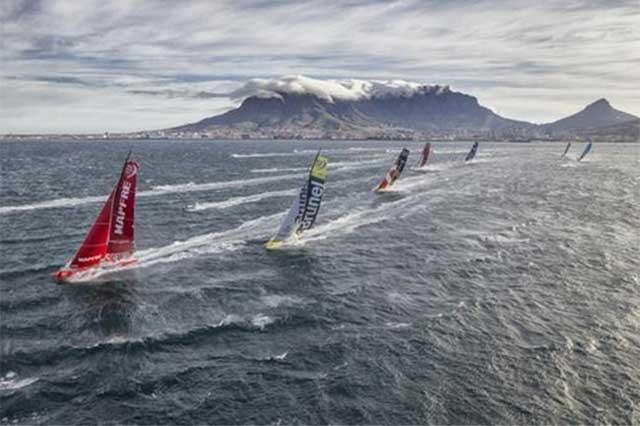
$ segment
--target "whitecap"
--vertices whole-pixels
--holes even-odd
[[[251,324],[261,330],[265,330],[264,329],[267,325],[272,324],[275,320],[271,317],[266,315],[260,314],[258,314],[251,319]]]
[[[38,381],[39,379],[38,377],[34,377],[21,379],[18,379],[17,375],[14,371],[10,371],[2,378],[0,378],[0,391],[5,390],[15,390],[23,388],[32,384]]]
[[[401,322],[386,322],[385,325],[386,327],[394,329],[403,328],[407,328],[411,326],[411,323]]]

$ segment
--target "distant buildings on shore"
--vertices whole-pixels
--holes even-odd
[[[508,134],[492,132],[477,132],[463,130],[455,132],[423,132],[410,130],[386,129],[359,132],[355,131],[332,131],[289,129],[243,131],[226,128],[197,132],[172,132],[160,131],[125,133],[105,132],[101,134],[10,134],[0,135],[0,141],[23,140],[94,140],[98,141],[121,140],[139,140],[146,139],[157,140],[161,139],[180,140],[206,139],[211,140],[381,140],[436,141],[461,141],[476,140],[504,142],[559,141],[580,140],[585,139],[575,134],[557,135],[550,136],[543,134],[533,135],[529,132],[521,134],[514,133]],[[630,140],[622,139],[614,135],[606,135],[597,139],[603,142],[635,142]]]

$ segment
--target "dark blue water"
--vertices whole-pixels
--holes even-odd
[[[375,196],[370,191],[405,145],[413,151],[409,164],[415,163],[422,144],[410,142],[191,141],[3,143],[0,197],[1,295],[0,424],[135,423],[139,424],[332,423],[347,424],[640,423],[640,235],[640,146],[596,143],[586,160],[576,163],[577,145],[566,160],[559,157],[566,144],[481,144],[477,158],[468,164],[462,161],[471,143],[436,143],[427,171],[405,170],[393,192]],[[130,145],[141,166],[136,228],[140,267],[99,277],[97,282],[57,286],[49,276],[72,256],[113,185]],[[295,248],[266,253],[262,244],[274,233],[319,146],[331,162],[324,202],[316,225]]]

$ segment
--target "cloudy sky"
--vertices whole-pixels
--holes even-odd
[[[0,97],[0,132],[82,132],[129,131],[170,127],[217,114],[238,104],[238,99],[227,95],[240,89],[248,79],[300,74],[319,79],[400,79],[428,84],[448,84],[455,90],[475,95],[482,104],[507,117],[538,122],[551,121],[572,113],[604,96],[617,108],[640,116],[640,1],[443,1],[378,1],[374,0],[294,2],[258,0],[212,1],[74,0],[1,0],[0,5],[1,38]]]

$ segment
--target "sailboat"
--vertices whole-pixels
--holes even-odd
[[[298,197],[295,198],[289,210],[282,220],[278,231],[264,246],[269,250],[277,249],[293,238],[300,238],[304,231],[310,229],[313,225],[319,212],[321,202],[324,190],[327,173],[327,158],[321,155],[319,150],[310,169],[308,177],[305,183],[301,188]]]
[[[405,166],[410,152],[407,148],[403,148],[399,156],[384,177],[380,182],[373,190],[375,192],[379,192],[384,190],[388,188],[393,185],[403,170]]]
[[[430,153],[431,149],[431,143],[427,142],[424,147],[422,152],[422,156],[419,161],[418,166],[418,168],[421,168],[425,166],[429,158]]]
[[[582,153],[577,160],[578,161],[580,161],[591,151],[592,147],[592,142],[593,141],[589,140]]]
[[[561,154],[561,158],[565,157],[569,150],[571,146],[571,142],[568,142],[564,151],[562,155]]]
[[[465,158],[465,162],[468,161],[472,160],[476,155],[479,145],[480,144],[476,141],[475,141],[471,149]]]
[[[125,161],[117,184],[112,191],[99,214],[74,257],[62,268],[55,273],[55,279],[60,282],[71,281],[85,276],[89,272],[99,268],[121,267],[133,264],[137,260],[132,256],[135,249],[134,238],[134,212],[137,177],[139,166],[137,162],[129,160],[129,154]]]

